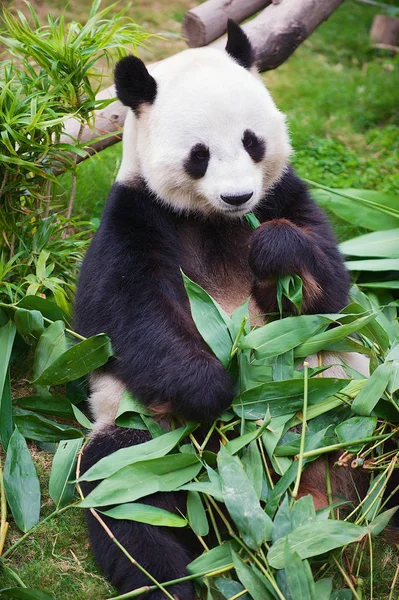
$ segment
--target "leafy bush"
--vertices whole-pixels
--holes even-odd
[[[101,86],[102,72],[96,65],[102,59],[109,62],[127,53],[127,47],[143,44],[149,36],[123,12],[114,13],[111,7],[99,10],[100,0],[94,0],[87,23],[82,25],[74,21],[66,26],[63,14],[55,20],[48,16],[48,25],[41,26],[33,7],[29,5],[32,25],[20,11],[15,15],[7,9],[3,10],[3,32],[0,36],[0,41],[14,58],[14,63],[6,62],[0,74],[0,223],[3,235],[0,240],[1,262],[0,296],[16,301],[24,295],[28,283],[38,275],[31,271],[33,265],[36,269],[42,251],[48,252],[57,288],[41,285],[34,292],[50,291],[63,308],[71,301],[73,285],[76,277],[76,266],[80,261],[94,227],[71,218],[76,186],[76,158],[88,156],[80,140],[83,124],[93,121],[94,110],[104,107],[114,100],[96,100],[96,94]],[[65,218],[61,213],[65,200],[60,197],[57,175],[63,172],[72,172],[73,183]],[[80,123],[78,139],[67,143],[60,141],[65,120],[71,116]]]

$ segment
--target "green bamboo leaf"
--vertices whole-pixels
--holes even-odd
[[[176,429],[149,441],[126,448],[123,448],[101,459],[83,474],[81,476],[79,480],[90,481],[107,478],[116,473],[123,468],[136,463],[162,457],[169,453],[178,443],[192,432],[195,427],[194,423],[183,427]]]
[[[292,597],[296,600],[321,600],[315,596],[315,586],[311,570],[308,561],[302,561],[297,552],[292,551],[289,545],[287,537],[285,538],[284,557],[284,567],[288,584]]]
[[[187,569],[190,574],[194,574],[215,571],[223,568],[232,564],[232,549],[236,546],[231,542],[227,542],[222,545],[215,547],[210,550],[205,552],[193,561],[187,566]]]
[[[205,510],[202,503],[201,497],[199,493],[195,491],[189,491],[187,497],[187,515],[190,526],[193,531],[197,535],[202,537],[208,535],[209,531],[209,525]]]
[[[179,528],[187,526],[187,520],[178,515],[165,510],[150,505],[135,503],[130,503],[126,504],[123,504],[106,511],[99,511],[104,514],[115,519],[130,520],[138,522],[145,523],[156,526],[175,527]]]
[[[326,331],[315,335],[296,348],[294,353],[296,357],[306,357],[312,354],[316,353],[334,343],[360,330],[376,318],[377,313],[371,313],[346,324],[338,326]]]
[[[341,252],[346,255],[372,257],[399,258],[399,228],[385,231],[378,231],[357,237],[342,243],[340,247]]]
[[[8,323],[0,327],[0,355],[2,359],[0,363],[0,398],[3,391],[4,384],[8,373],[9,364],[12,348],[14,341],[16,330],[15,324],[11,321],[8,321]]]
[[[15,399],[15,403],[17,407],[25,410],[38,412],[57,417],[60,417],[72,420],[74,419],[74,414],[71,402],[66,398],[62,396],[55,396],[28,396]]]
[[[243,453],[241,459],[245,472],[255,491],[258,499],[261,498],[263,474],[263,466],[259,448],[256,441],[252,441],[246,448]]]
[[[14,318],[15,324],[19,333],[23,336],[28,336],[39,337],[44,329],[44,320],[42,315],[39,311],[35,310],[28,310],[23,308],[19,308],[15,313]]]
[[[9,441],[4,469],[4,484],[8,503],[12,512],[15,522],[22,531],[26,532],[38,522],[40,517],[40,484],[33,461],[25,440],[16,427]]]
[[[248,390],[236,398],[233,403],[233,408],[237,415],[246,419],[254,420],[263,419],[267,409],[273,418],[278,416],[289,415],[302,409],[303,405],[303,397],[304,383],[303,379],[292,379],[287,381],[269,382]],[[309,380],[309,385],[308,404],[311,406],[321,403],[329,397],[335,394],[345,387],[347,381],[333,378],[317,378]]]
[[[46,385],[55,385],[62,384],[80,377],[96,369],[106,363],[109,358],[113,355],[110,339],[106,334],[99,334],[77,344],[69,349],[57,358],[34,380],[33,384]]]
[[[28,295],[18,302],[16,306],[19,308],[23,308],[31,310],[36,310],[40,312],[43,316],[53,321],[61,320],[65,318],[66,315],[63,312],[53,301],[47,300],[38,296]]]
[[[368,524],[368,528],[372,536],[378,536],[387,526],[396,513],[399,509],[399,506],[396,506],[387,510],[380,514],[376,517]]]
[[[336,426],[335,431],[340,442],[346,442],[372,436],[377,423],[377,417],[367,417],[357,416],[346,420]],[[349,452],[356,452],[360,450],[361,446],[356,447],[351,447],[345,448]]]
[[[36,348],[33,366],[33,377],[36,379],[57,359],[65,352],[67,351],[67,344],[65,336],[65,325],[63,321],[59,320],[49,325],[49,327],[41,334]]]
[[[6,451],[8,447],[9,441],[12,435],[14,428],[13,410],[12,403],[11,383],[9,367],[8,366],[2,392],[0,399],[0,440],[4,450]]]
[[[14,418],[15,422],[23,436],[28,439],[43,442],[57,442],[66,439],[82,438],[84,434],[81,430],[71,426],[63,425],[30,411],[18,408],[14,408]]]
[[[361,508],[362,515],[366,518],[367,523],[376,519],[379,511],[383,496],[388,480],[386,472],[381,472],[376,476],[371,479],[368,491],[365,497],[365,501]]]
[[[50,473],[49,486],[49,495],[58,508],[66,505],[73,499],[75,491],[75,484],[69,481],[75,478],[75,468],[77,456],[82,446],[83,442],[82,438],[69,440],[62,440],[59,444],[56,452],[54,456]]]
[[[268,357],[273,357],[288,351],[304,342],[312,336],[321,328],[329,322],[326,317],[318,315],[303,315],[295,317],[289,317],[269,323],[252,331],[240,340],[238,345],[240,349],[255,349],[255,358],[260,359]]]
[[[242,584],[247,590],[253,600],[273,600],[273,597],[253,569],[249,566],[232,550],[233,564],[239,579]]]
[[[317,600],[332,600],[332,587],[333,577],[329,578],[326,578],[319,580],[315,583],[315,595]]]
[[[389,361],[378,366],[370,378],[366,382],[356,397],[352,404],[352,411],[359,415],[369,416],[371,412],[383,394],[389,382],[393,368],[393,361]]]
[[[399,270],[399,258],[387,258],[383,259],[358,260],[354,261],[348,261],[344,264],[349,270],[354,271],[390,271]]]
[[[293,552],[297,552],[299,556],[303,559],[321,555],[333,549],[338,548],[362,539],[368,532],[367,528],[343,521],[328,520],[323,522],[323,527],[315,527],[314,523],[305,524],[299,527],[287,535],[279,539],[270,549],[267,556],[271,566],[278,569],[284,568],[284,553],[285,543],[287,539],[290,547]]]
[[[220,591],[224,598],[228,600],[232,597],[236,596],[238,594],[242,595],[239,596],[240,600],[251,600],[251,596],[247,593],[241,594],[245,589],[241,584],[234,580],[221,577],[214,579],[215,587]]]
[[[160,491],[173,491],[195,477],[200,471],[202,466],[195,454],[175,454],[141,462],[124,467],[100,483],[85,499],[79,506],[83,507],[104,506],[111,504],[120,504],[126,502],[130,502]]]
[[[210,348],[225,367],[229,364],[231,351],[233,343],[229,333],[229,329],[232,325],[229,317],[223,310],[206,291],[182,273],[184,283],[190,303],[192,317],[199,332]]]
[[[1,598],[7,598],[19,600],[54,600],[52,596],[45,591],[31,588],[22,588],[5,588],[0,590],[0,594]]]
[[[228,512],[238,528],[244,540],[252,549],[256,549],[265,541],[271,539],[272,529],[272,522],[261,507],[255,491],[238,457],[230,455],[223,445],[218,453],[217,460],[219,474],[221,481],[223,498]]]
[[[337,189],[335,193],[322,190],[312,190],[312,196],[325,208],[332,211],[340,218],[358,227],[362,227],[366,229],[374,231],[391,229],[399,227],[399,217],[397,209],[399,203],[398,196],[391,194],[382,193],[377,191],[358,189]],[[338,195],[340,193],[344,193],[345,197]]]

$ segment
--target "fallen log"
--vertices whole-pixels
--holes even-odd
[[[190,47],[199,47],[207,45],[218,38],[226,32],[228,19],[232,19],[237,23],[239,23],[267,6],[271,4],[272,0],[209,0],[188,11],[183,19],[182,28],[183,35]]]
[[[264,71],[274,69],[283,63],[296,49],[322,22],[326,20],[344,0],[283,0],[278,4],[272,4],[265,9],[256,17],[242,26],[254,47],[257,66],[260,71]],[[210,45],[214,47],[224,47],[227,40],[223,37]]]

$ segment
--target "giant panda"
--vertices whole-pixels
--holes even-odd
[[[95,422],[94,433],[83,455],[82,472],[115,450],[149,440],[146,432],[115,427],[114,420],[123,391],[129,390],[156,413],[210,422],[231,404],[235,391],[229,374],[203,341],[193,322],[180,270],[205,289],[230,313],[250,296],[252,316],[276,311],[276,279],[282,275],[299,273],[304,283],[304,313],[336,313],[348,302],[349,277],[330,226],[303,183],[288,164],[291,149],[285,116],[279,111],[256,71],[252,46],[241,28],[230,20],[225,51],[209,48],[189,49],[158,64],[150,74],[141,60],[131,55],[120,60],[115,69],[116,96],[128,109],[123,138],[123,157],[118,177],[110,192],[100,226],[82,264],[76,299],[75,322],[78,331],[87,337],[106,331],[110,336],[117,357],[91,377],[90,405]],[[105,520],[133,557],[160,582],[185,576],[186,566],[192,559],[188,542],[169,530],[135,522]],[[121,593],[149,584],[149,580],[125,558],[89,513],[89,528],[94,552],[102,570]],[[325,473],[312,467],[304,473],[302,494],[310,492],[322,503],[325,491]],[[185,498],[171,493],[158,493],[145,501],[168,510],[185,512]],[[172,586],[169,591],[178,600],[194,600],[191,581]],[[262,224],[253,232],[243,215],[252,211]],[[156,591],[144,597],[159,600],[165,595]],[[340,480],[341,493],[354,493]],[[92,484],[86,483],[84,492],[90,492]]]

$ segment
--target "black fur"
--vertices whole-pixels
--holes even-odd
[[[264,157],[266,149],[265,141],[257,137],[251,130],[247,129],[244,133],[243,140],[242,140],[244,147],[255,163],[262,161]]]
[[[131,55],[123,58],[117,63],[114,74],[116,93],[118,98],[124,105],[129,107],[137,113],[141,105],[147,103],[152,104],[156,97],[157,89],[157,85],[154,78],[150,75],[144,63],[137,57]]]
[[[199,179],[203,177],[206,173],[209,162],[210,155],[208,147],[203,144],[197,143],[191,150],[189,156],[184,163],[184,167],[187,173],[194,179]]]
[[[253,49],[247,36],[239,25],[235,23],[232,19],[229,19],[227,25],[227,43],[225,49],[230,56],[236,60],[242,67],[249,69],[255,64],[255,57]]]
[[[267,312],[276,310],[275,291],[273,280],[282,275],[299,274],[304,281],[305,302],[303,308],[305,313],[319,313],[338,312],[347,304],[350,279],[332,231],[324,213],[311,198],[303,181],[290,169],[267,197],[257,215],[263,224],[252,234],[250,242],[249,263],[256,277],[254,284],[254,294],[259,305]]]
[[[135,560],[160,582],[181,578],[187,574],[186,567],[192,558],[194,544],[188,531],[174,528],[158,527],[127,520],[116,520],[101,514],[102,518],[118,540]],[[122,554],[90,512],[86,510],[86,515],[92,547],[97,563],[107,577],[122,594],[137,588],[154,584],[140,570],[132,566],[129,560]],[[122,448],[148,441],[149,435],[143,431],[113,427],[94,437],[84,451],[81,466],[82,474],[102,458]],[[138,501],[178,514],[185,513],[185,494],[158,493]],[[168,587],[169,592],[180,600],[193,600],[193,583],[187,582]],[[166,596],[160,591],[155,591],[138,597],[150,600],[163,600]],[[82,490],[86,496],[94,489],[98,482],[82,482]],[[108,510],[110,506],[101,509]]]

